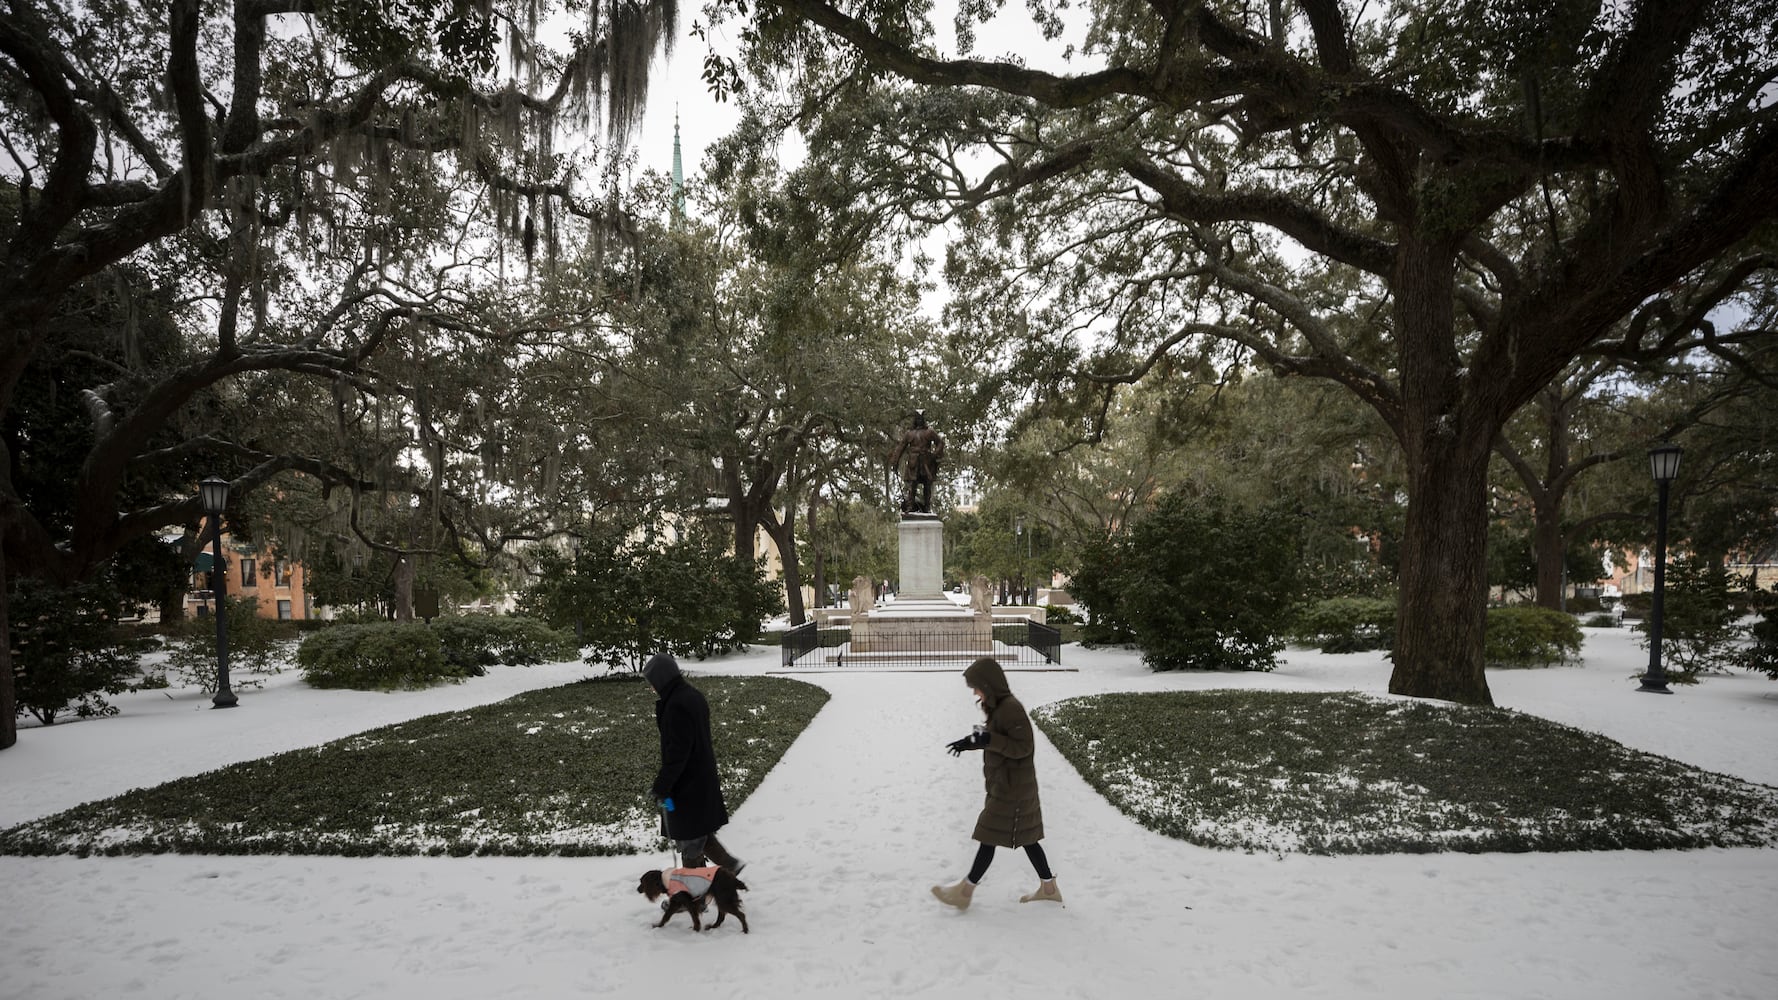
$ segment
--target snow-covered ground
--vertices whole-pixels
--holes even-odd
[[[289,998],[820,997],[1417,997],[1581,998],[1778,997],[1778,852],[1767,850],[1322,858],[1229,854],[1165,839],[1126,820],[1090,790],[1046,742],[1038,750],[1050,855],[1068,906],[1017,903],[1036,883],[1022,855],[1002,851],[966,914],[941,908],[926,887],[963,874],[981,791],[979,765],[941,751],[976,720],[970,696],[956,673],[807,673],[835,696],[723,833],[725,844],[749,862],[745,903],[754,932],[744,937],[732,920],[717,932],[695,935],[682,917],[656,931],[658,912],[634,891],[638,875],[664,856],[572,859],[227,857],[0,858],[0,995],[26,998]],[[589,668],[572,664],[497,670],[460,686],[390,694],[310,690],[288,673],[241,693],[240,709],[216,713],[197,692],[143,692],[119,698],[121,717],[28,731],[0,757],[0,827],[166,779],[585,676]],[[1637,693],[1630,677],[1647,658],[1623,630],[1590,631],[1582,666],[1490,674],[1497,702],[1715,771],[1778,786],[1778,685],[1758,675],[1717,676],[1668,698]],[[1273,674],[1152,674],[1129,652],[1065,648],[1075,672],[1012,674],[1013,687],[1029,707],[1087,692],[1235,687],[1384,691],[1389,670],[1379,655],[1292,652]],[[686,665],[692,674],[775,671],[777,651]]]

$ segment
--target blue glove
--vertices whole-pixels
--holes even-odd
[[[675,808],[674,801],[670,796],[661,801],[661,807],[667,812],[673,812]]]

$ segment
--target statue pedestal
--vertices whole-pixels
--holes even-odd
[[[851,617],[851,639],[845,659],[855,663],[915,663],[933,661],[968,661],[993,652],[992,616],[954,602],[943,593],[943,526],[938,518],[913,516],[900,521],[900,590],[895,600]]]
[[[943,600],[943,522],[936,518],[904,518],[899,525],[899,566],[900,572],[898,600]]]

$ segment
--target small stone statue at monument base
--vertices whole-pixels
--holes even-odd
[[[972,610],[984,614],[992,615],[993,591],[993,585],[985,575],[978,574],[972,577],[970,583],[970,605]]]
[[[904,493],[900,507],[903,513],[931,514],[931,497],[937,471],[944,452],[944,439],[927,425],[923,411],[915,411],[911,428],[904,430],[889,456],[889,466],[899,471],[904,485]]]
[[[850,595],[850,609],[853,615],[862,614],[874,607],[875,601],[873,580],[868,576],[860,575],[855,577],[852,583]]]

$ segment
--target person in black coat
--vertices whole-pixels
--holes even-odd
[[[643,675],[657,696],[655,717],[661,743],[661,765],[649,794],[666,811],[668,835],[676,842],[686,868],[697,868],[712,863],[737,875],[745,864],[728,853],[714,834],[729,820],[721,789],[712,739],[709,708],[705,696],[682,675],[675,659],[667,653],[656,653],[644,664]]]

